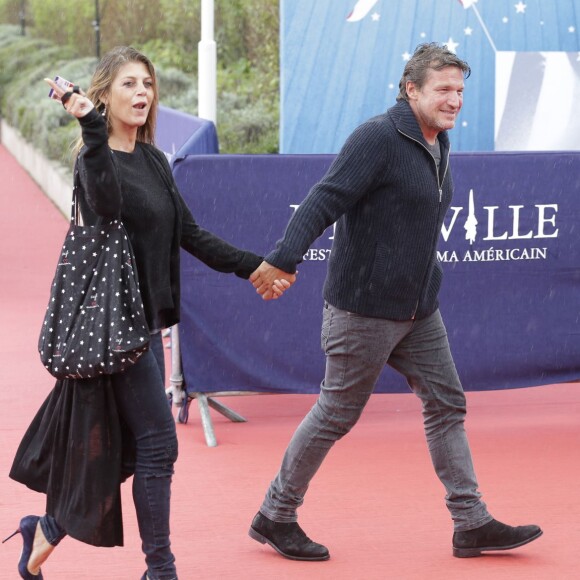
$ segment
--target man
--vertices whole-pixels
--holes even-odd
[[[272,297],[276,285],[293,283],[296,267],[311,244],[332,222],[337,226],[324,289],[322,340],[326,355],[326,371],[318,400],[294,434],[280,468],[248,533],[253,539],[270,545],[286,558],[301,560],[328,560],[328,548],[309,539],[297,523],[296,509],[301,506],[310,481],[333,444],[355,426],[386,362],[404,375],[422,402],[425,432],[434,468],[446,491],[446,502],[454,523],[453,555],[457,557],[479,556],[484,551],[513,549],[537,538],[543,533],[537,525],[511,527],[492,518],[480,496],[464,426],[466,400],[449,348],[447,336],[438,308],[438,294],[443,274],[436,257],[436,244],[453,192],[447,131],[453,128],[463,101],[464,79],[470,75],[470,67],[444,46],[433,43],[420,45],[405,67],[396,106],[362,124],[352,133],[322,180],[314,186],[289,223],[283,238],[250,280],[266,300]]]

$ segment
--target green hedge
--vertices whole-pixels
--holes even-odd
[[[49,40],[37,38],[33,35],[21,36],[19,25],[0,25],[0,114],[49,158],[68,165],[70,145],[79,134],[78,125],[63,109],[47,98],[48,87],[42,78],[58,74],[84,87],[88,86],[97,61],[93,56],[79,57],[77,51],[69,46],[58,45]],[[218,115],[217,124],[221,153],[276,153],[278,149],[278,75],[255,66],[245,57],[218,71]],[[183,52],[178,50],[172,41],[154,39],[134,46],[149,56],[156,66],[159,79],[160,100],[163,105],[195,115],[197,114],[197,80],[194,73],[176,69],[183,60]]]

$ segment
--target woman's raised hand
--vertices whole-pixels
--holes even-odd
[[[72,91],[65,91],[60,87],[51,79],[45,78],[45,82],[50,85],[54,92],[58,97],[57,101],[61,102],[66,111],[77,118],[81,118],[83,117],[94,108],[94,104],[88,99],[83,91],[79,87],[75,85]]]

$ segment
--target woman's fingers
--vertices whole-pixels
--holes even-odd
[[[60,100],[65,91],[58,86],[52,79],[48,78],[44,78],[44,80],[51,88],[58,98],[57,100],[61,101]]]
[[[60,100],[64,108],[65,107],[66,109],[66,104],[74,94],[72,91],[66,91],[60,98]]]
[[[53,90],[57,98],[55,100],[61,102],[66,111],[78,118],[84,117],[88,112],[94,108],[93,103],[86,97],[84,92],[79,87],[75,85],[72,91],[66,91],[59,87],[52,79],[46,78],[44,80]]]

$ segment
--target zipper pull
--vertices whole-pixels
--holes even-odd
[[[439,201],[441,204],[442,200],[442,190],[443,189],[439,188]]]

